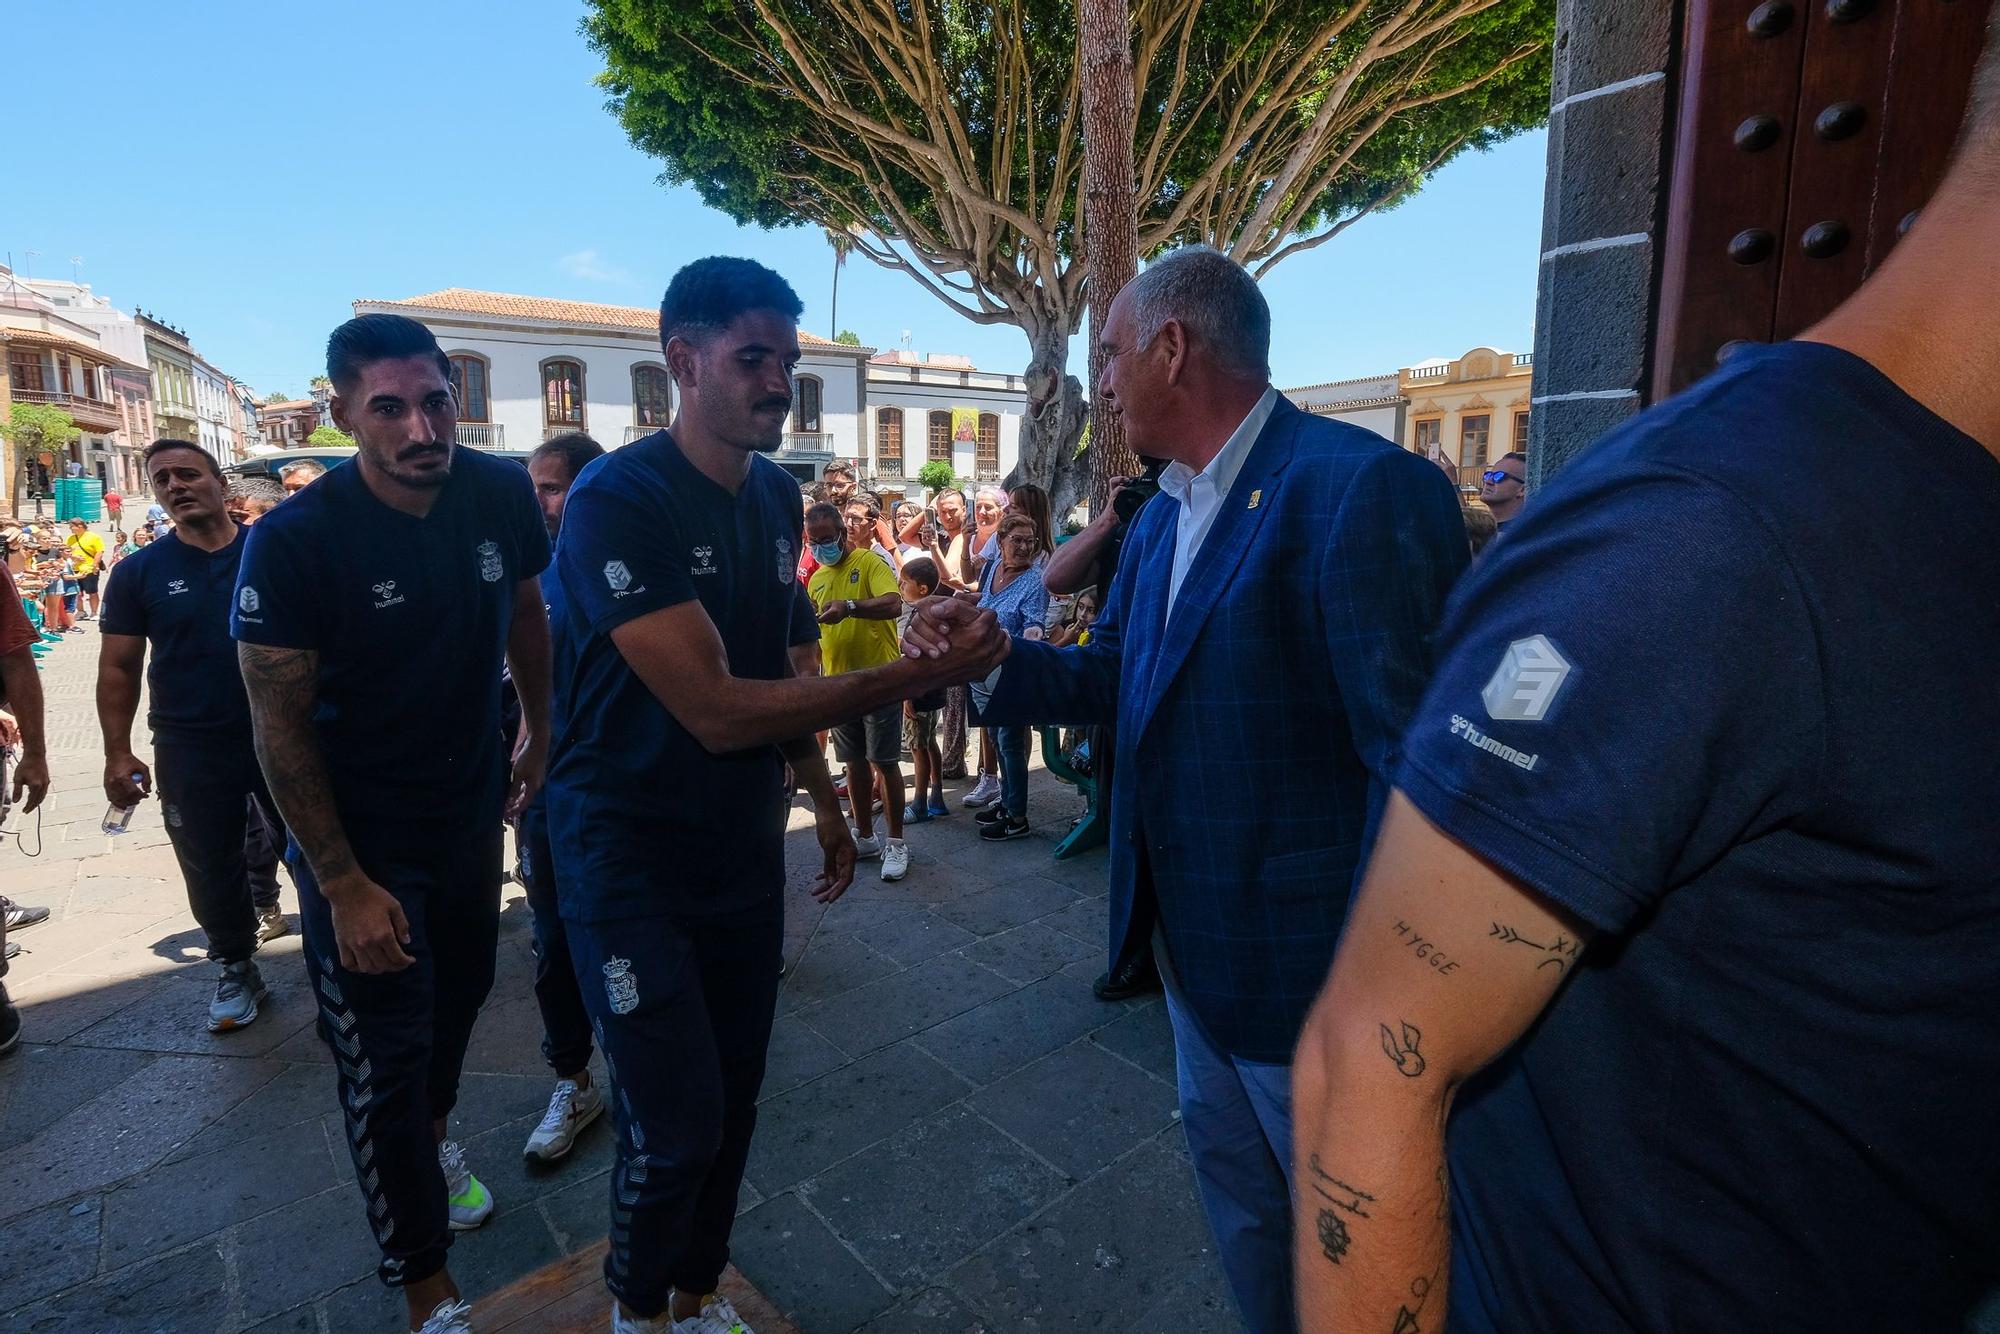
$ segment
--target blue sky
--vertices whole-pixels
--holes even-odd
[[[630,147],[591,80],[599,65],[576,31],[582,7],[564,0],[515,5],[354,1],[330,7],[206,0],[195,6],[25,0],[8,17],[10,61],[8,102],[33,125],[40,171],[16,174],[0,208],[0,249],[38,276],[69,276],[79,255],[82,278],[127,311],[140,305],[187,329],[202,354],[259,391],[299,391],[320,368],[325,336],[359,297],[394,298],[452,286],[651,306],[678,265],[708,253],[750,254],[786,274],[806,302],[805,329],[827,333],[832,256],[819,230],[741,228],[687,191],[660,188],[657,164]],[[1530,347],[1545,146],[1539,132],[1453,163],[1416,199],[1274,269],[1264,285],[1274,307],[1274,375],[1283,386],[1368,374],[1485,344],[1518,351]],[[906,329],[917,351],[969,353],[985,369],[1020,369],[1027,349],[1018,329],[970,324],[905,278],[854,258],[841,275],[839,321],[875,346],[895,346]]]

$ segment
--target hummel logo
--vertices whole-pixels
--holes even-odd
[[[692,555],[700,562],[699,566],[691,568],[691,573],[698,574],[712,574],[720,572],[712,563],[713,547],[705,545],[692,549]]]
[[[395,592],[397,585],[393,580],[374,584],[372,588],[378,599],[373,605],[377,610],[405,602],[405,597]]]
[[[171,595],[183,593],[187,591],[187,583],[185,579],[174,579],[169,581],[169,594]]]

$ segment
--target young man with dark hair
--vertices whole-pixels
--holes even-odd
[[[253,957],[260,941],[286,929],[277,907],[275,856],[263,826],[280,822],[251,744],[251,719],[228,623],[247,532],[226,513],[224,479],[214,458],[193,443],[162,438],[141,456],[156,499],[175,518],[174,530],[122,561],[105,599],[95,698],[105,752],[104,793],[114,806],[135,806],[152,788],[153,774],[134,752],[131,735],[144,676],[164,823],[185,883],[192,912],[208,938],[208,957],[222,966],[206,1020],[209,1032],[231,1032],[254,1023],[267,990]],[[259,903],[259,888],[268,888],[268,909]]]
[[[1953,1331],[1966,1330],[1999,1274],[2000,892],[1992,833],[2000,780],[1987,714],[1996,699],[2000,400],[1980,390],[2000,367],[2000,17],[1994,20],[1955,160],[1916,220],[1856,293],[1793,340],[1741,350],[1687,391],[1620,426],[1566,468],[1459,589],[1440,635],[1441,663],[1406,736],[1394,794],[1330,976],[1298,1045],[1295,1096],[1300,1313],[1307,1329]]]
[[[408,318],[371,313],[340,325],[327,344],[333,421],[356,440],[357,456],[298,493],[256,525],[245,549],[232,618],[262,766],[292,835],[308,972],[320,1009],[320,1031],[333,1049],[356,1175],[382,1255],[380,1278],[404,1290],[412,1329],[457,1334],[467,1310],[444,1263],[453,1232],[480,1226],[494,1203],[446,1132],[468,1039],[495,972],[503,815],[517,817],[540,785],[546,754],[550,692],[548,628],[536,576],[548,565],[548,542],[529,479],[517,464],[458,447],[448,361],[427,329]],[[501,733],[502,656],[518,688],[524,715],[510,773]]]
[[[557,871],[550,846],[546,790],[537,793],[516,824],[516,837],[533,928],[535,959],[534,991],[545,1029],[542,1051],[558,1080],[544,1115],[525,1143],[523,1156],[547,1164],[568,1156],[578,1134],[603,1112],[604,1091],[591,1080],[589,1062],[593,1047],[589,1016],[585,1011],[560,911]],[[550,439],[528,456],[527,465],[549,537],[558,538],[568,494],[581,470],[607,451],[590,436],[576,431]],[[539,580],[555,646],[550,727],[552,740],[561,734],[566,713],[565,697],[576,666],[557,630],[565,615],[561,582],[552,566]]]
[[[813,800],[824,862],[811,893],[822,904],[838,898],[852,879],[855,849],[813,731],[919,694],[954,669],[965,680],[987,664],[969,652],[952,665],[900,663],[833,677],[794,678],[789,650],[818,632],[797,584],[802,512],[797,482],[763,455],[779,447],[790,414],[801,302],[781,277],[751,260],[699,260],[676,274],[661,305],[661,343],[679,392],[674,426],[590,463],[569,495],[556,563],[566,602],[561,635],[576,664],[549,783],[550,824],[575,971],[618,1095],[619,1160],[611,1180],[612,1233],[606,1272],[619,1334],[713,1334],[742,1324],[715,1289],[724,1265],[769,1042],[781,964],[786,759]]]
[[[1526,454],[1519,452],[1510,452],[1504,455],[1482,474],[1480,499],[1492,514],[1496,532],[1501,531],[1520,513],[1525,501]]]

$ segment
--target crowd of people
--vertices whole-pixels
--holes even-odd
[[[2000,1173],[1987,1090],[2000,1070],[2000,891],[1983,821],[2000,797],[2000,767],[1964,707],[1991,694],[2000,558],[1982,531],[2000,496],[2000,414],[1964,388],[1994,355],[1992,302],[1964,272],[2000,220],[2000,54],[1992,55],[1946,184],[1875,278],[1801,339],[1743,352],[1695,389],[1621,427],[1525,507],[1525,459],[1497,460],[1471,506],[1430,462],[1355,427],[1302,413],[1270,385],[1270,309],[1243,267],[1199,245],[1158,257],[1110,303],[1097,394],[1148,466],[1060,546],[1046,494],[1026,485],[888,506],[836,467],[807,496],[772,460],[792,404],[801,302],[781,277],[748,259],[697,260],[667,287],[659,333],[679,397],[674,426],[612,452],[577,434],[548,441],[522,468],[458,446],[448,362],[421,324],[363,315],[329,340],[332,410],[358,454],[271,509],[232,501],[215,461],[187,441],[155,441],[145,463],[169,530],[122,560],[104,592],[99,697],[113,802],[140,800],[155,777],[193,906],[223,972],[208,1023],[225,1032],[257,1017],[258,841],[284,829],[312,989],[384,1281],[404,1291],[412,1331],[470,1330],[446,1252],[495,1205],[447,1129],[469,1034],[494,979],[503,820],[517,825],[554,1095],[525,1152],[556,1161],[607,1107],[617,1127],[605,1270],[613,1334],[743,1334],[719,1292],[778,997],[788,812],[803,790],[820,853],[810,897],[835,904],[866,857],[897,881],[977,730],[981,838],[1024,836],[1029,728],[1081,728],[1110,811],[1108,990],[1159,981],[1174,1036],[1181,1123],[1222,1268],[1249,1329],[1957,1329],[2000,1273]],[[47,788],[33,665],[0,615],[0,659],[31,803]],[[145,664],[156,775],[129,743]]]

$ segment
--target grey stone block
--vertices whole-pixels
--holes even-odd
[[[1177,1101],[1175,1089],[1087,1041],[1076,1041],[974,1095],[969,1101],[975,1109],[1076,1179],[1089,1176],[1172,1123]]]
[[[307,1304],[255,1324],[244,1330],[241,1334],[318,1334],[319,1328],[318,1319],[314,1306]]]
[[[1555,44],[1552,101],[1667,68],[1672,53],[1674,6],[1654,0],[1560,0]]]
[[[1532,426],[1530,487],[1543,485],[1608,432],[1638,413],[1641,405],[1637,397],[1613,400],[1595,399],[1563,401],[1539,405]]]
[[[1004,1234],[956,1269],[947,1277],[947,1285],[1003,1329],[1126,1329],[1137,1315],[1186,1294],[1191,1284],[1221,1281],[1205,1219],[1192,1189],[1192,1167],[1178,1146],[1179,1130],[1166,1131],[1075,1190],[1044,1213]]]
[[[553,1166],[529,1162],[521,1152],[526,1139],[540,1119],[539,1111],[462,1142],[468,1164],[493,1195],[497,1214],[506,1215],[580,1179],[608,1171],[615,1164],[616,1138],[612,1114],[609,1109],[580,1134],[568,1156]]]
[[[982,1086],[1116,1019],[1119,1011],[1097,1000],[1086,983],[1065,973],[1058,973],[934,1027],[917,1039],[922,1046],[960,1074]]]
[[[295,1202],[277,1211],[239,1224],[231,1231],[248,1319],[253,1321],[281,1313],[366,1279],[362,1287],[389,1298],[381,1309],[395,1312],[388,1320],[331,1322],[330,1328],[341,1330],[393,1329],[404,1308],[400,1297],[387,1292],[373,1276],[381,1256],[367,1223],[364,1201],[351,1186],[342,1186]]]
[[[870,946],[852,934],[823,928],[806,946],[802,955],[789,965],[779,994],[778,1013],[786,1014],[845,993],[898,970],[898,965],[874,951]]]
[[[1640,387],[1643,378],[1650,324],[1654,246],[1651,241],[1556,256],[1544,263],[1537,320],[1539,330],[1534,396]]]
[[[933,1278],[1009,1227],[1039,1209],[1065,1191],[1070,1181],[1026,1152],[982,1118],[962,1106],[948,1110],[866,1150],[799,1188],[800,1192],[877,1274],[892,1284],[912,1287]]]
[[[857,1334],[993,1334],[993,1328],[946,1289],[934,1287],[921,1290],[860,1328]]]
[[[1034,982],[1084,958],[1093,957],[1096,952],[1091,946],[1053,927],[1037,921],[979,940],[960,951],[965,957],[995,970],[1010,980],[1023,984]]]
[[[376,1278],[371,1276],[332,1293],[321,1304],[327,1319],[327,1328],[332,1331],[395,1331],[405,1316],[405,1304],[400,1294],[383,1286]]]
[[[210,1153],[249,1138],[307,1120],[316,1120],[337,1107],[336,1076],[332,1065],[294,1064],[282,1067],[274,1079],[231,1109],[228,1113],[177,1149],[166,1161],[173,1162]]]
[[[872,949],[902,966],[907,967],[975,942],[978,936],[930,911],[903,914],[886,920],[866,932],[865,938]]]
[[[123,1050],[25,1045],[9,1059],[5,1082],[0,1082],[0,1145],[20,1145],[66,1114],[132,1076],[156,1058],[152,1053]]]
[[[957,899],[935,910],[940,917],[980,936],[996,934],[1069,906],[1079,895],[1073,890],[1032,874],[1004,881],[992,888]]]
[[[1654,231],[1659,208],[1662,129],[1667,85],[1661,80],[1574,103],[1553,118],[1551,133],[1551,171],[1545,202],[1545,249],[1602,238]]]
[[[1172,1086],[1177,1080],[1176,1050],[1172,1027],[1163,1000],[1156,997],[1094,1033],[1091,1040]]]
[[[1100,958],[1108,963],[1109,947],[1109,911],[1106,896],[1078,900],[1057,912],[1038,919],[1040,924],[1055,928],[1092,947]]]
[[[772,1197],[796,1182],[816,1174],[964,1096],[968,1086],[927,1053],[906,1042],[865,1057],[826,1076],[762,1104],[745,1174],[763,1194]]]
[[[520,1209],[494,1217],[476,1231],[457,1235],[450,1253],[450,1269],[465,1298],[475,1301],[553,1262],[561,1256],[548,1223],[537,1209]]]
[[[1010,990],[1011,984],[991,971],[953,954],[931,960],[798,1013],[810,1027],[848,1054],[858,1056],[920,1032]]]
[[[105,1268],[120,1268],[226,1228],[242,1220],[325,1190],[337,1184],[327,1147],[316,1122],[307,1121],[241,1140],[214,1153],[161,1166],[106,1194],[102,1260]]]
[[[765,1075],[759,1101],[767,1100],[847,1064],[848,1057],[794,1016],[782,1016],[774,1023],[767,1055]]]
[[[4,1326],[10,1334],[179,1334],[214,1334],[228,1314],[229,1296],[227,1272],[218,1248],[210,1245],[115,1272],[12,1315]]]
[[[21,1217],[0,1230],[0,1311],[9,1311],[88,1280],[98,1269],[100,1234],[103,1218],[102,1199],[92,1196],[81,1200],[57,1202]]]
[[[545,1196],[539,1202],[539,1208],[552,1230],[558,1244],[566,1254],[583,1250],[608,1235],[611,1203],[610,1173],[606,1172],[586,1178],[580,1178]]]
[[[731,1238],[732,1261],[760,1292],[803,1330],[836,1332],[854,1329],[889,1307],[895,1298],[795,1195],[787,1193],[767,1201],[739,1217]]]

